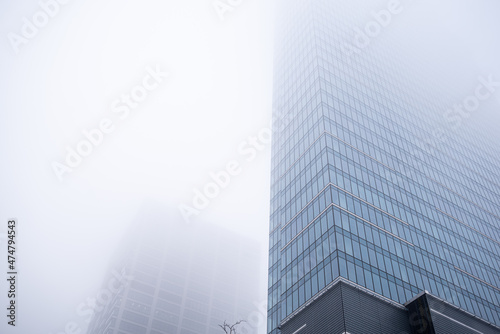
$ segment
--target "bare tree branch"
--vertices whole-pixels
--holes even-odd
[[[225,321],[224,322],[222,325],[220,323],[219,325],[224,331],[227,334],[237,334],[236,327],[242,323],[246,321],[242,320],[240,320],[235,323],[231,325],[229,324]]]

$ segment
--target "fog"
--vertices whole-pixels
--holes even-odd
[[[252,252],[260,267],[255,277],[237,278],[257,292],[250,298],[258,305],[267,297],[267,257],[271,146],[269,140],[272,106],[275,2],[262,0],[122,1],[63,1],[48,9],[47,22],[38,27],[31,24],[42,8],[37,0],[0,3],[1,32],[0,125],[0,250],[2,259],[6,258],[7,220],[17,218],[16,260],[18,273],[16,327],[9,326],[3,314],[0,333],[60,333],[72,321],[85,333],[88,323],[77,311],[79,305],[97,294],[106,280],[112,262],[125,237],[151,206],[168,208],[168,212],[150,216],[150,220],[173,221],[204,233],[207,241],[216,240],[204,226],[213,225],[258,245],[259,251]],[[480,77],[500,80],[499,3],[493,0],[469,1],[400,1],[405,9],[361,52],[370,52],[380,38],[394,38],[408,55],[421,60],[427,71],[440,73],[443,82],[432,83],[437,86],[451,82],[456,104],[475,92]],[[500,127],[500,87],[472,114],[460,123],[464,127],[477,122],[494,131]],[[366,6],[365,21],[371,20],[371,11],[386,8],[388,1],[378,1]],[[0,302],[6,314],[8,283],[3,278],[0,285]],[[265,321],[254,327],[265,334]],[[6,276],[6,260],[1,266]]]

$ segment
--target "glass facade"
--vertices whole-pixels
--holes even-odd
[[[494,130],[479,122],[462,125],[458,131],[448,130],[437,136],[436,131],[449,125],[449,120],[443,115],[450,106],[464,98],[438,80],[418,59],[397,49],[397,35],[378,24],[379,33],[368,38],[370,44],[362,48],[348,44],[353,38],[353,27],[375,27],[364,3],[352,1],[310,0],[291,0],[279,3],[276,39],[270,233],[268,300],[268,333],[279,333],[280,323],[309,301],[337,277],[341,276],[380,295],[402,304],[424,290],[488,322],[500,326],[500,158],[499,149],[494,143]],[[396,25],[396,15],[403,15],[406,3],[395,7],[386,1],[377,8],[394,14],[392,25]]]

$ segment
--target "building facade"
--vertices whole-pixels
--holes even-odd
[[[257,334],[259,324],[251,321],[249,317],[255,317],[259,307],[259,261],[260,247],[258,243],[212,224],[194,225],[186,225],[175,209],[168,211],[157,205],[147,205],[140,213],[118,249],[110,266],[109,275],[105,278],[103,288],[107,289],[110,276],[120,274],[123,278],[111,296],[95,310],[87,332],[88,334],[219,334],[223,330],[218,326],[225,322],[234,323],[239,320],[246,320],[239,328],[245,334]]]
[[[462,329],[450,333],[500,333],[500,156],[497,131],[484,121],[471,117],[467,124],[458,111],[448,111],[453,105],[463,101],[466,110],[477,100],[450,89],[446,81],[415,56],[398,48],[397,24],[411,5],[410,1],[379,1],[367,8],[365,1],[291,0],[278,2],[275,61],[268,301],[268,333],[351,333],[448,333],[442,324],[448,321]],[[478,91],[486,96],[491,87],[486,76],[478,80]]]

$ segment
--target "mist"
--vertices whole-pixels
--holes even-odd
[[[246,240],[227,245],[226,253],[241,252],[246,256],[229,260],[213,251],[213,258],[236,267],[233,279],[252,292],[241,297],[248,302],[247,312],[242,315],[255,333],[266,333],[266,315],[260,312],[267,299],[267,286],[273,81],[275,29],[275,3],[263,0],[127,1],[24,1],[0,3],[1,32],[0,125],[1,172],[0,177],[0,252],[6,256],[8,219],[17,219],[16,259],[18,270],[16,327],[8,325],[5,315],[0,326],[0,333],[86,333],[92,316],[78,310],[107,286],[118,259],[126,259],[135,232],[144,219],[155,224],[173,223],[163,234],[167,241],[184,232],[183,240],[204,240],[191,247],[173,242],[168,245],[180,263],[197,263],[196,257],[222,240]],[[493,0],[467,1],[400,1],[403,10],[360,51],[368,53],[384,40],[394,41],[408,58],[421,60],[421,77],[407,79],[425,81],[429,74],[440,77],[426,88],[436,95],[446,94],[449,102],[433,120],[446,138],[446,131],[464,131],[472,125],[485,128],[484,136],[500,141],[500,85],[467,116],[447,111],[471,95],[484,80],[500,81],[499,3]],[[372,11],[386,8],[388,1],[360,2],[367,9],[359,14],[361,23],[373,20]],[[1,305],[6,314],[8,284],[4,278],[0,284]],[[202,276],[214,269],[224,276],[223,266],[208,266]],[[354,39],[356,26],[345,28]],[[492,153],[500,159],[498,148]],[[253,265],[244,266],[249,257]]]

